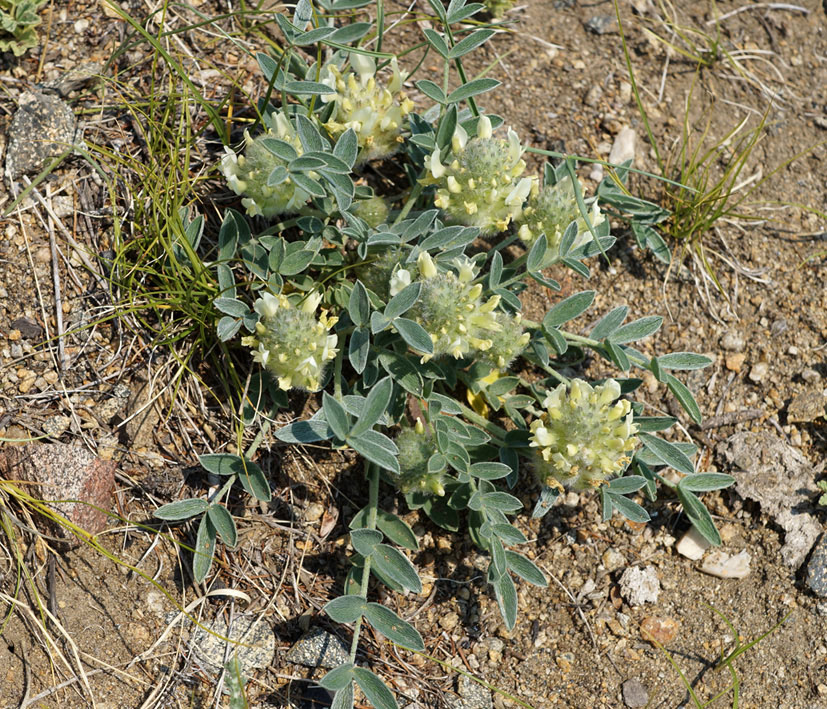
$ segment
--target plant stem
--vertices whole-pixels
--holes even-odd
[[[403,208],[397,216],[393,223],[395,225],[402,221],[408,214],[418,198],[424,187],[421,182],[417,181],[410,193],[407,201]],[[418,179],[422,179],[422,175],[421,177]]]
[[[365,472],[369,482],[369,497],[367,529],[376,529],[378,503],[379,479],[379,468],[365,460]],[[360,594],[363,598],[367,597],[371,566],[371,557],[366,557],[364,563],[363,572],[360,587]],[[350,653],[350,662],[355,663],[359,637],[363,618],[360,616],[355,623],[354,632]]]
[[[490,434],[496,443],[502,446],[505,446],[504,437],[507,432],[502,428],[480,415],[472,409],[457,401],[456,403],[460,406],[464,417],[480,426]]]

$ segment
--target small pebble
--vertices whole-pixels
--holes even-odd
[[[456,627],[459,621],[459,615],[455,612],[451,611],[446,614],[441,616],[439,620],[439,625],[445,630],[450,632],[452,630]]]
[[[641,622],[641,636],[646,640],[651,642],[653,640],[662,645],[666,645],[672,642],[676,636],[679,629],[679,622],[669,617],[647,616]]]
[[[309,667],[321,667],[327,669],[331,669],[349,661],[349,654],[348,649],[338,637],[318,627],[311,630],[300,638],[288,652],[285,657],[286,662],[303,665]]]
[[[634,161],[635,155],[636,134],[633,128],[625,127],[617,134],[609,156],[609,162],[613,164],[621,164],[629,160]]]
[[[736,373],[740,372],[746,357],[745,353],[729,353],[725,359],[725,365],[727,369]]]
[[[608,548],[602,556],[602,561],[605,568],[610,572],[611,572],[624,567],[627,563],[625,557],[620,552],[613,548]]]
[[[745,341],[743,337],[740,333],[733,331],[728,331],[721,339],[720,344],[723,349],[732,352],[742,352],[745,347]]]
[[[323,515],[325,510],[324,506],[316,502],[312,502],[304,509],[303,516],[304,521],[310,523],[319,520]]]
[[[585,24],[585,28],[592,33],[599,35],[610,33],[616,29],[616,18],[614,14],[607,14],[605,15],[599,15],[591,17]]]
[[[750,380],[755,383],[761,383],[767,376],[769,369],[768,363],[764,362],[759,362],[752,367],[748,375]]]
[[[745,549],[739,553],[731,556],[721,551],[716,551],[711,553],[700,567],[700,571],[719,578],[730,579],[738,579],[745,578],[750,572],[750,564],[751,558],[749,553]]]
[[[640,680],[635,677],[624,682],[622,686],[622,694],[624,702],[627,707],[633,708],[644,707],[648,705],[649,701],[649,696],[646,687],[642,684]]]
[[[623,573],[620,579],[620,593],[628,602],[632,606],[640,606],[647,602],[656,603],[660,593],[660,583],[655,569],[652,565],[642,569],[638,567],[629,567]]]
[[[694,561],[699,560],[711,545],[697,530],[693,525],[683,536],[677,545],[676,549],[678,553],[687,558]]]
[[[801,377],[805,382],[813,384],[817,382],[822,378],[820,374],[817,370],[810,368],[806,368],[801,373]]]

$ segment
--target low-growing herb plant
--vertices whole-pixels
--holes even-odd
[[[17,57],[21,56],[28,50],[38,45],[38,40],[36,28],[41,22],[38,12],[46,4],[46,0],[0,0],[0,52],[6,52],[10,51]]]
[[[267,478],[252,458],[291,389],[320,392],[320,408],[312,417],[277,429],[274,437],[287,444],[329,443],[362,456],[369,501],[349,522],[353,556],[342,594],[323,607],[329,618],[355,627],[349,661],[321,678],[338,708],[354,706],[354,682],[376,708],[397,707],[391,691],[377,675],[356,661],[364,621],[395,644],[422,652],[426,643],[413,625],[369,597],[371,576],[397,592],[421,592],[419,573],[403,550],[416,551],[419,542],[406,522],[378,505],[380,484],[394,485],[412,511],[420,509],[439,527],[456,532],[464,522],[475,544],[490,556],[487,577],[507,629],[517,623],[517,581],[546,586],[544,571],[515,549],[528,540],[512,520],[524,505],[511,491],[536,484],[541,490],[532,516],[543,517],[563,490],[594,490],[601,500],[604,521],[617,512],[638,523],[650,519],[634,493],[655,501],[659,481],[673,489],[686,514],[712,544],[721,539],[698,493],[731,485],[729,475],[694,472],[692,444],[671,443],[651,434],[671,427],[674,418],[645,416],[642,405],[628,398],[642,382],[631,371],[647,370],[666,385],[696,423],[702,416],[692,394],[672,372],[707,367],[710,359],[687,351],[648,357],[631,345],[657,332],[662,318],[650,316],[627,322],[628,306],[612,307],[585,336],[565,327],[591,307],[596,295],[592,289],[556,299],[560,287],[545,271],[551,267],[571,269],[586,279],[591,274],[584,261],[608,250],[615,241],[595,199],[584,196],[570,160],[538,177],[527,174],[520,137],[478,106],[476,99],[499,85],[493,78],[468,79],[461,58],[493,36],[491,28],[464,29],[457,25],[480,11],[483,5],[428,0],[434,12],[424,51],[438,55],[444,66],[442,86],[426,78],[415,85],[434,105],[417,110],[405,90],[407,78],[394,56],[373,49],[372,39],[383,36],[382,20],[338,25],[344,10],[371,4],[365,0],[299,0],[292,17],[275,15],[285,40],[277,55],[256,55],[272,100],[256,106],[260,118],[238,147],[229,146],[219,168],[247,214],[227,209],[214,252],[201,258],[219,285],[217,335],[227,348],[239,346],[253,369],[240,416],[243,426],[261,426],[245,455],[221,453],[201,456],[201,466],[224,482],[212,495],[163,505],[155,515],[168,521],[199,520],[192,573],[201,582],[209,573],[217,540],[233,547],[238,533],[225,503],[235,482],[259,501],[271,499]],[[520,294],[533,282],[550,293],[554,304],[538,322],[524,318]],[[616,376],[590,383],[569,373],[589,350],[616,368]],[[367,164],[388,158],[399,175],[392,192],[375,194]],[[659,473],[667,465],[684,475],[676,484]],[[481,404],[474,408],[463,402],[468,393]]]

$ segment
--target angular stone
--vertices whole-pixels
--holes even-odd
[[[212,633],[200,628],[194,631],[191,642],[196,654],[208,671],[217,673],[223,665],[225,656],[231,658],[235,655],[238,659],[243,674],[248,674],[251,670],[267,666],[272,663],[275,655],[275,637],[272,626],[255,614],[242,614],[234,616],[231,626],[223,616],[218,617],[209,627]]]
[[[694,525],[683,535],[676,548],[679,554],[691,560],[696,561],[700,559],[704,553],[711,545],[709,541],[704,538]]]
[[[16,447],[7,447],[0,455],[0,475],[7,479],[37,483],[37,486],[27,486],[27,490],[34,496],[46,500],[65,500],[51,503],[55,510],[73,524],[92,534],[97,534],[107,527],[108,520],[107,511],[112,503],[116,463],[102,460],[84,447],[58,443],[49,444],[34,443]],[[72,532],[49,518],[43,518],[44,523],[53,535],[65,541],[69,547],[76,547],[81,543]]]
[[[739,579],[744,578],[750,573],[750,566],[751,556],[745,549],[739,553],[734,555],[730,555],[720,551],[711,552],[700,567],[700,571],[719,578]]]
[[[676,636],[679,629],[679,622],[669,617],[647,616],[642,620],[640,628],[642,637],[646,640],[650,642],[654,640],[661,645],[666,645],[672,642]]]
[[[825,405],[827,401],[821,391],[814,392],[805,392],[794,397],[787,408],[787,419],[789,423],[807,422],[811,422],[825,415]]]
[[[827,597],[827,535],[822,535],[814,550],[807,567],[806,583],[813,593],[821,597]]]
[[[660,593],[660,583],[655,570],[653,566],[648,566],[643,569],[636,567],[629,567],[623,573],[620,579],[620,592],[631,606],[640,606],[647,602],[656,603]]]
[[[345,663],[349,662],[349,653],[343,642],[336,636],[318,627],[310,630],[301,637],[288,652],[285,658],[288,662],[314,668],[319,667],[331,669]]]
[[[624,702],[627,707],[634,708],[643,707],[647,706],[649,699],[648,692],[645,686],[635,677],[624,682],[622,686],[622,693]]]

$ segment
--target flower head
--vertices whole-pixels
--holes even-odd
[[[221,161],[220,169],[227,180],[229,186],[236,194],[243,196],[242,203],[249,216],[263,216],[269,218],[280,214],[298,211],[311,196],[293,182],[286,171],[287,162],[273,153],[267,146],[266,139],[275,139],[288,143],[299,156],[303,153],[301,143],[292,124],[280,111],[264,115],[264,120],[267,130],[254,139],[245,131],[245,148],[243,154],[236,154],[230,147],[225,147],[225,154]]]
[[[572,249],[592,240],[591,233],[578,207],[571,178],[566,176],[554,185],[547,185],[537,194],[531,197],[518,218],[518,235],[528,245],[532,244],[543,232],[546,236],[549,251],[556,253],[564,232],[570,223],[576,222],[577,234]],[[595,199],[590,216],[591,226],[596,227],[606,220]]]
[[[456,271],[441,272],[427,252],[422,252],[418,259],[421,288],[419,298],[406,315],[420,324],[430,336],[433,344],[433,357],[448,355],[458,358],[490,349],[493,342],[492,337],[504,327],[495,311],[501,299],[496,295],[484,301],[482,297],[482,284],[472,284],[477,270],[468,259],[457,259],[454,264]]]
[[[634,450],[638,441],[630,402],[624,399],[614,402],[621,395],[620,385],[614,380],[607,380],[604,384],[594,387],[584,381],[575,379],[567,387],[564,383],[549,392],[544,402],[545,413],[531,424],[531,447],[538,448],[534,466],[536,473],[542,484],[581,490],[597,487],[609,477],[622,471],[630,459],[629,453]]]
[[[426,431],[419,419],[414,428],[406,428],[396,437],[395,442],[399,452],[398,458],[400,470],[400,474],[394,477],[394,481],[399,490],[405,494],[416,492],[433,495],[442,497],[445,493],[444,484],[446,479],[444,473],[428,473],[428,460],[437,448],[432,434]]]
[[[478,120],[476,137],[471,140],[459,125],[452,140],[453,159],[446,165],[442,160],[441,152],[438,147],[425,161],[431,175],[422,182],[437,185],[435,202],[452,220],[461,224],[478,227],[483,235],[491,235],[505,230],[510,222],[520,214],[524,202],[534,188],[536,178],[519,178],[525,169],[525,162],[521,159],[522,149],[517,135],[510,129],[506,140],[493,138],[490,119],[485,115]]]
[[[377,82],[375,61],[370,57],[354,53],[350,54],[350,64],[354,72],[343,73],[335,63],[326,64],[322,69],[322,82],[335,89],[335,94],[322,95],[322,101],[335,103],[335,108],[331,117],[324,127],[336,138],[351,127],[356,134],[360,150],[357,160],[357,164],[370,160],[387,157],[398,151],[403,141],[401,133],[408,115],[414,107],[413,103],[401,90],[407,74],[400,72],[396,58],[391,59],[392,77],[384,88]]]
[[[242,338],[242,344],[254,348],[253,358],[277,377],[279,387],[285,390],[293,388],[315,391],[319,389],[326,364],[336,356],[337,334],[327,334],[338,318],[328,316],[323,309],[317,319],[315,312],[321,300],[321,293],[308,294],[298,305],[292,303],[286,296],[266,293],[254,303],[254,309],[260,316],[255,335]]]

